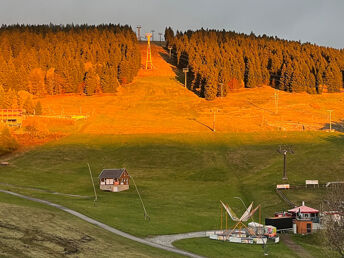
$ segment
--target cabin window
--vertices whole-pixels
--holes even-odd
[[[113,179],[106,179],[106,184],[108,185],[112,185],[113,183]]]
[[[105,180],[106,179],[102,178],[100,183],[101,185],[105,185]]]

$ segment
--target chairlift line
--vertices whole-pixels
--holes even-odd
[[[140,194],[139,192],[136,184],[133,177],[130,175],[129,175],[133,182],[138,195],[142,205],[144,212],[144,216],[145,220],[149,219],[147,220],[150,221],[150,217],[147,212],[144,204]]]

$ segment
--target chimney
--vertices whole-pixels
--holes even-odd
[[[305,206],[305,202],[303,200],[302,202],[302,206]]]

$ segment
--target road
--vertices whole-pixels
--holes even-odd
[[[65,207],[61,205],[57,204],[44,200],[27,196],[13,192],[0,189],[0,192],[12,195],[21,198],[25,199],[46,205],[51,206],[64,211],[77,217],[85,221],[95,225],[103,229],[120,236],[140,243],[167,251],[186,256],[196,258],[203,257],[192,253],[178,249],[172,246],[164,246],[161,244],[134,236],[129,234],[107,225],[103,223],[86,216],[78,212]]]

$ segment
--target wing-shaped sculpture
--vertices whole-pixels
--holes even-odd
[[[252,202],[244,213],[240,219],[240,221],[247,221],[249,219],[251,210],[252,208],[253,202]]]
[[[233,221],[239,221],[238,217],[236,215],[230,207],[226,205],[221,201],[220,201],[223,206],[224,207],[226,211],[229,215]]]
[[[259,204],[255,209],[252,210],[249,216],[250,219],[258,209],[260,206]]]

